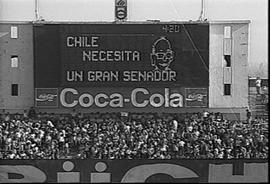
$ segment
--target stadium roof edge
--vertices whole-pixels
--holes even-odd
[[[152,20],[148,20],[146,21],[35,21],[32,23],[37,24],[180,24],[178,23],[187,24],[195,24],[193,23],[200,24],[209,24],[209,22],[205,21],[164,21]]]
[[[33,23],[33,21],[0,21],[0,24],[29,24]]]
[[[247,24],[251,23],[251,20],[212,20],[214,21],[209,21],[210,24],[229,24],[236,23],[237,24],[242,23]]]
[[[251,20],[218,20],[208,21],[210,20],[202,21],[192,21],[194,20],[186,21],[164,21],[156,20],[136,21],[50,21],[40,20],[38,21],[0,21],[0,24],[236,24],[243,23],[247,24],[251,23]]]

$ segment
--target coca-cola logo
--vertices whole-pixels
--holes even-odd
[[[199,101],[200,102],[204,100],[202,99],[208,95],[198,94],[189,94],[187,98],[185,99],[188,101]]]
[[[47,94],[43,93],[45,94],[41,94],[37,97],[39,98],[36,98],[37,101],[41,101],[42,102],[47,101],[51,102],[54,101],[54,100],[57,95],[51,94]]]
[[[57,107],[58,105],[58,89],[56,88],[36,88],[35,99],[35,106],[38,107]]]
[[[208,95],[207,88],[186,88],[186,95],[185,99],[186,103],[185,106],[188,107],[207,107],[208,105]]]

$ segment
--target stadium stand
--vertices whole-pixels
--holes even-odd
[[[268,158],[268,120],[262,119],[252,119],[249,121],[226,121],[221,113],[209,113],[206,118],[202,113],[173,114],[165,113],[98,113],[100,112],[86,114],[74,113],[67,115],[60,115],[44,113],[35,113],[31,112],[31,118],[26,111],[22,114],[13,114],[3,111],[1,115],[0,126],[0,138],[1,146],[0,159],[84,159],[88,158],[99,159],[229,159],[254,158],[263,159]]]

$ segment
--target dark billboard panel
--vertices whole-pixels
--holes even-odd
[[[209,24],[60,24],[34,25],[35,51],[35,67],[36,87],[68,87],[75,86],[79,87],[98,86],[154,86],[159,85],[163,86],[198,87],[209,87]]]
[[[60,54],[60,44],[59,29],[57,25],[48,25],[44,26],[43,24],[39,25],[40,24],[34,25],[33,29],[34,39],[34,76],[35,88],[39,87],[42,88],[54,88],[60,86],[61,69]]]

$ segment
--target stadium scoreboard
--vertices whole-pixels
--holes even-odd
[[[205,23],[197,24],[184,23],[174,24],[117,24],[110,23],[106,24],[34,24],[34,31],[35,93],[36,107],[74,107],[78,106],[86,108],[94,107],[99,108],[109,107],[114,108],[123,108],[127,107],[144,108],[148,107],[161,108],[207,107],[209,80],[209,24]]]

